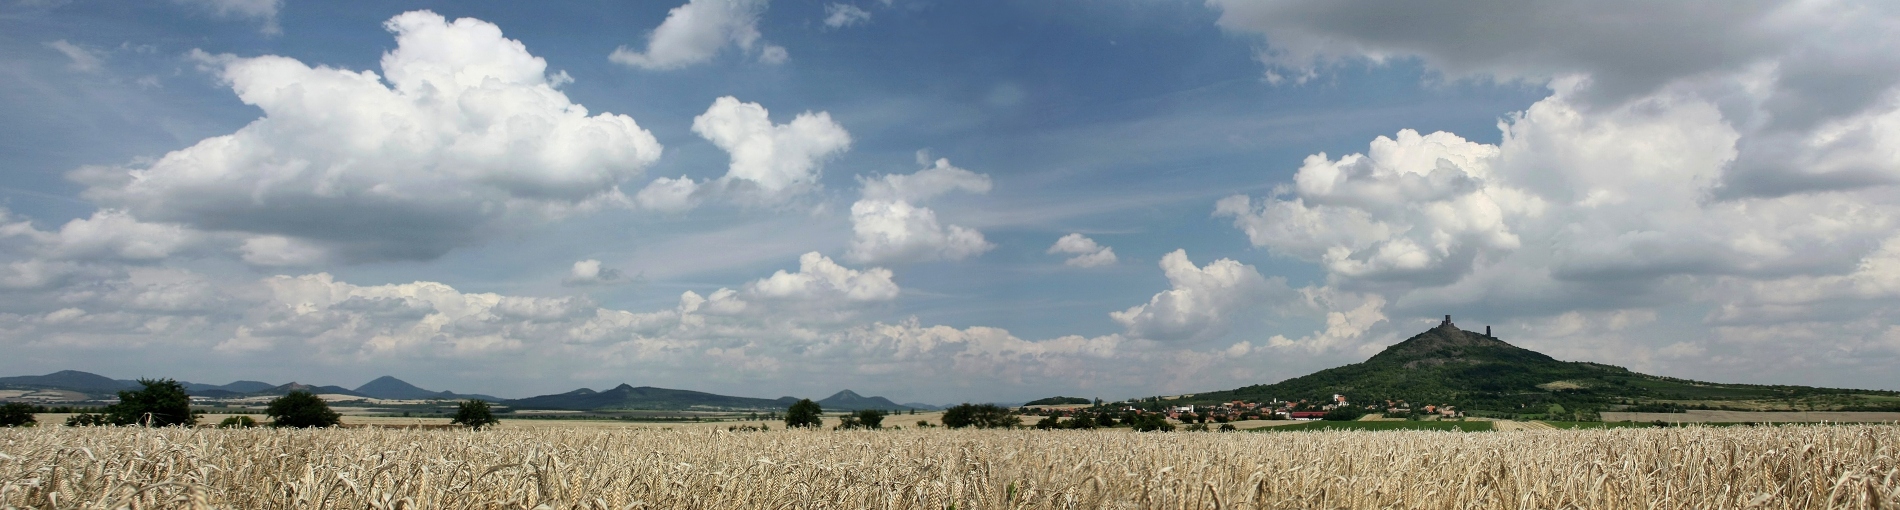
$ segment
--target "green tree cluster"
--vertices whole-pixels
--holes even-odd
[[[786,428],[814,428],[822,426],[822,409],[819,404],[809,399],[802,399],[788,407],[785,417]]]
[[[1144,413],[1126,420],[1126,423],[1137,432],[1170,432],[1174,430],[1175,426],[1167,421],[1165,417],[1157,413]]]
[[[843,417],[841,423],[837,428],[842,430],[857,429],[868,429],[872,430],[881,429],[883,420],[887,413],[881,410],[861,410]]]
[[[499,420],[494,416],[490,404],[485,401],[477,399],[469,399],[458,403],[458,409],[451,423],[467,426],[475,430],[499,424]]]
[[[979,428],[1012,428],[1021,426],[1021,418],[1014,415],[1006,408],[992,404],[973,404],[965,403],[952,407],[946,411],[942,419],[943,424],[947,427],[952,428],[974,427]]]
[[[1348,406],[1342,406],[1328,411],[1322,416],[1322,420],[1329,421],[1354,421],[1359,419],[1365,415],[1365,411]]]
[[[38,424],[34,414],[43,410],[38,406],[22,403],[8,403],[0,406],[0,427],[30,427]]]
[[[202,412],[190,410],[190,398],[181,383],[170,379],[139,379],[141,388],[137,390],[127,390],[118,392],[120,402],[108,406],[99,414],[78,414],[66,420],[68,426],[130,426],[134,425],[158,427],[171,426],[194,426]]]
[[[340,415],[330,409],[324,401],[309,391],[297,390],[271,401],[267,408],[266,414],[272,418],[272,425],[278,427],[307,428],[322,428],[340,425]]]

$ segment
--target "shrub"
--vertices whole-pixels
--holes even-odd
[[[8,403],[0,406],[0,427],[28,427],[37,425],[37,420],[33,414],[42,410],[38,406],[22,403]]]
[[[218,428],[249,428],[258,426],[258,424],[252,417],[240,415],[238,416],[227,417],[218,424]]]
[[[199,413],[190,409],[190,398],[181,383],[170,379],[139,379],[142,389],[117,392],[121,401],[105,408],[106,419],[113,425],[138,425],[155,427],[196,425]]]
[[[332,427],[340,424],[340,416],[329,408],[323,400],[308,391],[298,390],[289,393],[270,402],[266,412],[273,420],[272,426],[280,427],[313,428]]]
[[[494,415],[488,402],[477,399],[470,399],[459,402],[457,411],[450,423],[468,426],[476,431],[484,427],[496,425],[500,422]]]
[[[66,421],[65,425],[70,427],[93,426],[109,426],[113,424],[109,417],[103,414],[85,413],[70,416]]]
[[[802,399],[789,407],[785,416],[785,420],[787,428],[811,427],[815,428],[822,425],[822,409],[819,404],[809,399]]]

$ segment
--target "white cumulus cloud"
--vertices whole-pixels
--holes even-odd
[[[757,103],[746,103],[730,96],[717,98],[706,112],[695,118],[692,127],[694,132],[730,154],[730,166],[719,184],[730,193],[768,203],[781,201],[790,196],[806,191],[816,184],[823,161],[849,149],[852,139],[848,132],[825,112],[799,114],[788,124],[773,124],[766,109]]]
[[[990,191],[991,182],[988,176],[952,166],[947,159],[938,159],[931,167],[909,174],[860,178],[862,198],[852,205],[851,214],[854,235],[847,256],[859,262],[913,262],[935,260],[960,260],[981,254],[995,247],[978,230],[940,223],[934,210],[913,204],[955,191],[981,194]]]
[[[897,297],[900,289],[893,279],[892,270],[875,267],[858,270],[846,268],[816,252],[801,255],[799,271],[792,273],[779,271],[770,276],[751,283],[747,288],[750,293],[759,297],[775,299],[811,300],[888,301]]]
[[[640,175],[662,152],[655,138],[626,115],[591,114],[557,90],[544,62],[492,24],[469,18],[450,21],[426,10],[397,15],[384,25],[397,39],[396,48],[382,56],[382,74],[308,65],[288,57],[199,56],[242,100],[263,110],[265,115],[232,134],[206,139],[143,166],[118,172],[84,168],[72,177],[89,185],[83,196],[147,220],[185,224],[198,229],[283,237],[324,251],[327,259],[347,261],[434,258],[452,248],[479,243],[495,231],[543,221],[621,198],[617,185]]]
[[[647,36],[647,48],[643,53],[621,45],[608,57],[612,62],[652,70],[671,70],[709,61],[729,44],[750,51],[761,38],[757,25],[760,17],[770,4],[765,0],[691,0],[685,4],[670,10],[665,20]],[[783,47],[767,45],[760,59],[769,63],[781,62],[787,57]]]
[[[834,29],[868,22],[872,16],[870,12],[851,4],[837,3],[830,3],[825,6],[826,16],[823,23],[827,26]]]
[[[1170,283],[1170,289],[1156,294],[1147,303],[1109,314],[1112,319],[1124,326],[1132,337],[1157,340],[1195,340],[1215,337],[1226,332],[1234,320],[1246,310],[1258,308],[1288,292],[1283,279],[1266,279],[1252,266],[1229,259],[1220,259],[1198,268],[1188,258],[1185,250],[1176,250],[1165,255],[1159,264]]]
[[[570,268],[569,275],[563,279],[563,285],[575,286],[612,285],[626,283],[632,281],[618,269],[606,267],[598,259],[585,259],[573,263]]]
[[[1079,233],[1071,233],[1060,238],[1046,251],[1050,254],[1069,254],[1074,255],[1066,260],[1065,264],[1077,267],[1095,267],[1115,264],[1118,260],[1111,247],[1098,245],[1096,241]]]

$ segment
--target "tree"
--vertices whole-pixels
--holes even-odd
[[[190,409],[190,398],[181,384],[171,379],[139,379],[142,389],[118,391],[120,402],[107,407],[105,411],[107,421],[114,425],[137,425],[158,427],[171,426],[196,426],[199,413]]]
[[[789,407],[785,416],[786,427],[790,428],[809,427],[813,428],[822,426],[822,409],[819,404],[809,399],[802,399]]]
[[[218,428],[249,428],[258,426],[257,422],[252,417],[240,415],[228,417],[223,420],[218,424]]]
[[[856,413],[857,421],[861,427],[874,430],[881,429],[883,420],[887,413],[881,410],[861,410]]]
[[[22,403],[8,403],[0,406],[0,427],[30,427],[38,424],[34,414],[41,410],[38,406]]]
[[[296,390],[271,401],[265,413],[273,419],[273,427],[315,428],[332,427],[340,424],[340,416],[329,408],[322,399],[308,391]]]
[[[944,426],[952,428],[974,427],[981,428],[1010,428],[1021,426],[1021,418],[1010,414],[1008,409],[992,404],[984,404],[980,405],[965,403],[946,410],[945,414],[942,419]]]
[[[476,431],[484,427],[498,424],[499,420],[493,415],[492,410],[488,402],[477,399],[470,399],[459,402],[457,411],[451,423],[468,426]]]
[[[1041,430],[1050,430],[1060,428],[1061,426],[1058,416],[1050,415],[1044,417],[1034,425],[1035,428]]]

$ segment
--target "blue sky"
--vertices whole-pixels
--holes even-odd
[[[1720,2],[1698,7],[1554,2],[1516,6],[1275,0],[990,2],[697,0],[689,2],[306,2],[295,0],[187,0],[139,3],[35,0],[0,5],[0,263],[0,339],[10,352],[0,373],[41,373],[64,368],[219,383],[240,378],[353,385],[387,372],[427,387],[518,396],[628,383],[757,396],[821,396],[846,388],[908,401],[1020,400],[1060,393],[1118,398],[1265,383],[1359,360],[1454,313],[1462,324],[1553,355],[1681,377],[1895,389],[1900,252],[1892,184],[1900,173],[1900,59],[1878,51],[1894,9],[1869,2]]]

